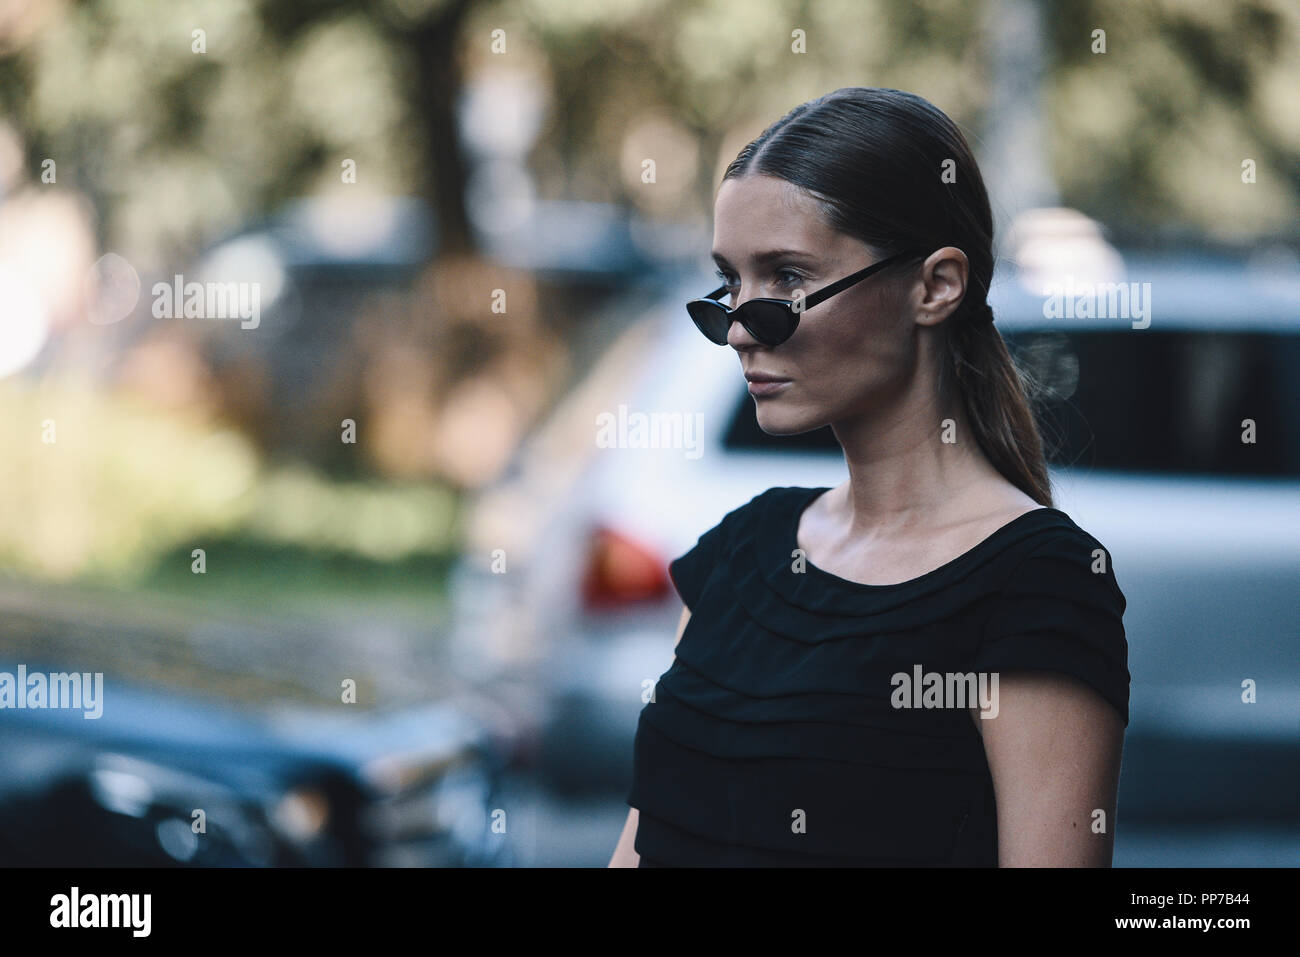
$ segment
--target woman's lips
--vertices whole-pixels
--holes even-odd
[[[748,390],[751,395],[761,397],[775,395],[791,384],[791,380],[749,380]]]

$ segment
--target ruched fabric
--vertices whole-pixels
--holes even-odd
[[[977,546],[933,571],[901,584],[875,586],[847,581],[805,562],[796,542],[799,517],[823,488],[771,488],[727,515],[668,569],[691,616],[671,666],[660,678],[638,721],[629,805],[640,809],[636,846],[643,866],[996,866],[996,810],[989,766],[969,708],[981,706],[980,698],[948,698],[927,706],[919,690],[905,695],[901,676],[968,676],[975,691],[979,675],[1022,668],[1054,670],[1079,678],[1111,703],[1127,725],[1129,677],[1122,617],[1125,604],[1105,548],[1058,509],[1037,508],[1004,525]]]

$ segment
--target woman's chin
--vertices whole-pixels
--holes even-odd
[[[760,401],[756,409],[756,421],[759,427],[764,433],[775,436],[800,434],[820,427],[827,422],[792,409],[779,409],[774,404],[768,405]]]

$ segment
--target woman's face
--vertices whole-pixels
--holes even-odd
[[[893,269],[872,276],[805,311],[793,336],[777,347],[759,344],[738,321],[731,325],[727,343],[738,352],[744,374],[767,374],[787,380],[781,387],[754,395],[758,425],[769,434],[794,434],[881,411],[907,388],[918,371],[916,315],[909,314],[908,287]],[[729,293],[722,301],[731,307],[752,298],[794,299],[796,289],[808,295],[879,260],[863,242],[833,230],[824,223],[816,200],[784,180],[762,174],[723,181],[716,198],[713,254]]]

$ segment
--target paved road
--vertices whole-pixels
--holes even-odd
[[[618,797],[598,796],[582,799],[569,799],[558,796],[526,779],[515,779],[509,784],[504,804],[510,824],[516,866],[537,867],[606,867],[622,829],[628,810]]]

